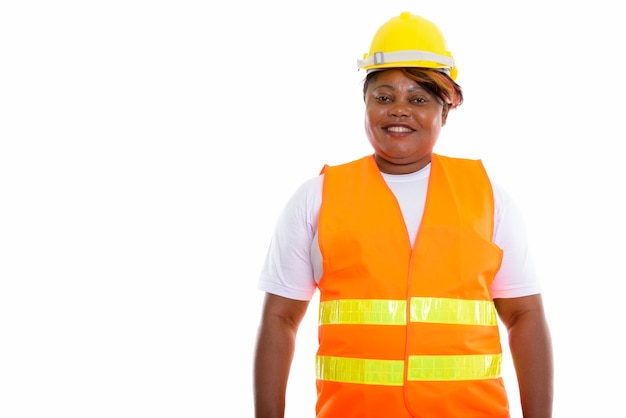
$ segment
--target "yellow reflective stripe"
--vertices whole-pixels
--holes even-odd
[[[483,355],[432,356],[409,356],[408,381],[449,381],[494,379],[500,377],[502,354],[485,354]],[[398,360],[384,360],[349,358],[326,356],[316,356],[316,376],[318,380],[362,384],[371,384],[389,386],[403,386],[404,366],[404,361]]]
[[[349,383],[382,385],[389,386],[402,386],[404,373],[404,361],[400,360],[382,360],[351,358],[334,357],[328,356],[317,356],[316,361],[316,375],[319,380]]]
[[[491,326],[497,325],[497,317],[495,307],[492,301],[470,300],[439,298],[413,297],[411,301],[410,318],[411,322],[423,322],[468,325]],[[319,306],[319,324],[361,324],[384,325],[406,325],[405,316],[406,302],[402,300],[342,299],[321,302]]]
[[[500,376],[502,356],[501,354],[487,354],[483,355],[432,356],[409,356],[408,380],[413,381],[441,381],[464,380],[494,379]]]
[[[406,325],[405,319],[406,303],[404,300],[395,300],[345,299],[343,300],[335,300],[320,302],[319,309],[319,324],[363,324],[386,325]]]
[[[411,304],[410,317],[411,322],[443,323],[449,324],[472,325],[490,326],[497,325],[497,317],[494,303],[492,301],[472,300],[441,298],[424,298],[416,297],[411,299]]]

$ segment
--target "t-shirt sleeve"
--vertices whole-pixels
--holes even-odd
[[[510,298],[526,296],[541,293],[541,287],[530,248],[524,219],[514,199],[501,187],[493,185],[496,211],[495,216],[494,241],[503,251],[503,257],[501,266],[491,286],[491,291],[493,298]]]
[[[321,201],[322,176],[318,176],[302,184],[290,198],[279,216],[258,281],[258,289],[273,294],[288,298],[299,300],[310,300],[317,289],[311,259],[311,246],[317,227],[317,218]]]

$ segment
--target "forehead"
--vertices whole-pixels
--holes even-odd
[[[417,81],[413,80],[400,70],[395,69],[393,70],[378,71],[372,75],[370,82],[370,86],[389,85],[409,85],[416,86],[418,85]]]
[[[421,89],[421,87],[417,82],[406,75],[406,74],[399,70],[395,69],[396,70],[387,70],[374,73],[369,81],[368,88],[373,89],[381,88],[404,89],[410,90]]]

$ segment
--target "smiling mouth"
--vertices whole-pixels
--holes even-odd
[[[384,129],[388,131],[389,132],[402,133],[406,133],[413,132],[414,130],[407,127],[399,126],[391,126]]]

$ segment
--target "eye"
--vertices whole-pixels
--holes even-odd
[[[419,104],[423,104],[428,102],[428,100],[426,98],[422,97],[415,97],[410,100],[411,103]]]
[[[375,100],[380,103],[387,103],[391,102],[391,98],[388,95],[383,94],[375,96]]]

